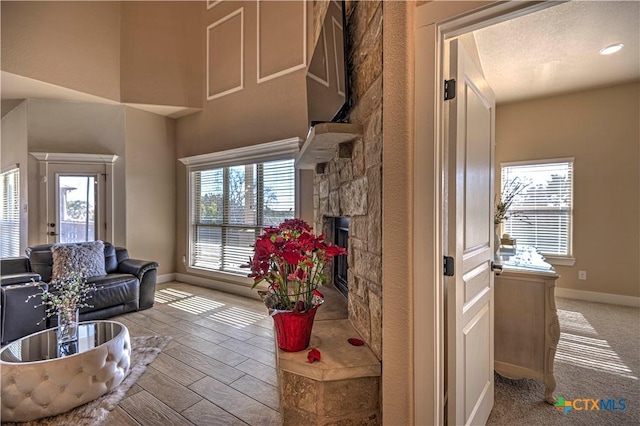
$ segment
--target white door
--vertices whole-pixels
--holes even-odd
[[[447,415],[449,424],[485,424],[494,403],[494,335],[493,276],[491,266],[493,255],[493,162],[495,103],[493,93],[466,51],[458,40],[451,40],[450,45],[449,79],[456,80],[455,98],[445,102],[445,109],[448,158],[447,167],[446,201],[447,217],[445,253],[455,259],[454,276],[446,278],[447,342]]]
[[[46,234],[48,243],[62,242],[61,243],[92,241],[105,238],[106,232],[105,195],[105,166],[96,164],[49,164],[47,169],[46,190]]]

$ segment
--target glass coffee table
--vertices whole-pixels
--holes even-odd
[[[57,344],[56,328],[46,330],[26,336],[7,345],[0,350],[1,413],[2,421],[22,422],[59,414],[98,398],[119,385],[128,373],[130,365],[131,348],[129,332],[123,324],[111,321],[80,322],[77,341]]]

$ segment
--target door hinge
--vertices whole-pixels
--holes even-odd
[[[450,256],[444,256],[443,270],[445,276],[454,276],[455,265],[454,258]]]
[[[455,98],[456,94],[456,82],[455,78],[450,80],[445,80],[444,85],[444,100],[451,100]]]

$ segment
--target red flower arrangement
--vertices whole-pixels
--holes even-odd
[[[345,249],[324,241],[324,235],[315,236],[312,232],[312,227],[302,220],[298,219],[287,219],[276,228],[272,227],[265,228],[263,233],[257,240],[254,246],[254,254],[247,266],[251,268],[249,276],[254,279],[253,289],[262,281],[269,283],[269,290],[267,294],[263,294],[263,299],[268,308],[276,310],[304,312],[323,302],[323,296],[317,291],[317,287],[323,285],[327,280],[324,270],[325,265],[335,256],[348,254]]]

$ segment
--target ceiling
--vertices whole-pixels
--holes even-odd
[[[485,77],[495,94],[497,103],[505,103],[640,80],[640,1],[573,1],[555,6],[482,29],[473,32]],[[599,49],[615,43],[624,43],[624,48],[615,54],[604,56],[599,54]]]

